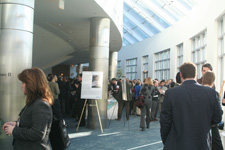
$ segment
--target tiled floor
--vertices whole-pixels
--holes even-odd
[[[129,127],[128,125],[128,121],[125,121],[125,125],[124,127],[124,122],[123,120],[119,121],[115,120],[112,120],[109,128],[104,129],[104,133],[102,135],[100,129],[96,130],[92,130],[87,128],[81,127],[77,133],[76,130],[76,126],[77,122],[75,122],[75,119],[66,119],[67,124],[68,126],[68,130],[71,141],[71,144],[68,150],[88,150],[86,149],[95,150],[104,150],[108,149],[113,150],[137,150],[135,149],[144,150],[146,149],[151,150],[162,150],[163,146],[161,142],[160,133],[160,126],[158,121],[154,122],[151,122],[150,127],[150,129],[146,129],[145,131],[140,131],[139,125],[140,121],[140,117],[139,116],[131,115],[130,118],[129,123]]]

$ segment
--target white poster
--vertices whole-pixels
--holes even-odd
[[[81,99],[102,99],[102,94],[103,78],[103,72],[95,72],[87,71],[83,71],[82,74],[82,82],[81,95]]]

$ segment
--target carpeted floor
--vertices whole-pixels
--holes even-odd
[[[71,144],[68,150],[88,150],[86,149],[95,150],[136,150],[162,150],[164,145],[161,143],[160,132],[160,128],[159,121],[151,122],[150,127],[144,131],[140,131],[139,125],[140,123],[140,116],[132,115],[131,114],[128,126],[128,121],[125,121],[125,127],[124,124],[124,120],[119,121],[115,120],[112,120],[109,127],[104,129],[104,133],[102,135],[100,129],[92,130],[85,127],[80,127],[78,132],[76,132],[76,123],[75,119],[67,118],[65,119],[68,126],[68,130],[71,141]]]

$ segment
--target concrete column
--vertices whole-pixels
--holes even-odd
[[[118,56],[118,52],[116,51],[112,51],[114,52],[110,52],[109,59],[109,79],[116,78],[117,76],[117,70]]]
[[[30,68],[32,65],[32,56],[33,34],[33,24],[34,4],[34,0],[1,0],[0,3],[0,116],[1,122],[13,121],[17,120],[19,112],[25,104],[25,98],[22,92],[21,84],[17,78],[18,73],[19,73],[26,68]],[[0,149],[12,149],[12,136],[5,136],[0,125]]]
[[[90,44],[89,65],[90,71],[94,71],[103,72],[103,89],[102,94],[103,92],[102,98],[103,99],[99,100],[98,101],[103,128],[107,126],[107,113],[108,83],[108,78],[109,58],[109,47],[110,27],[110,19],[106,18],[93,18],[91,19],[90,28]],[[94,129],[98,127],[99,127],[99,123],[96,108],[95,101],[93,100],[89,100],[88,115],[88,127]]]

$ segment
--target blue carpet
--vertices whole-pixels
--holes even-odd
[[[129,126],[127,120],[124,127],[124,120],[119,121],[115,120],[112,120],[109,127],[104,129],[104,133],[102,135],[100,129],[92,130],[85,127],[80,127],[78,132],[76,132],[76,124],[75,119],[67,118],[65,119],[68,126],[68,130],[71,142],[71,144],[68,150],[88,150],[86,149],[95,150],[108,150],[106,149],[113,150],[137,150],[135,149],[142,150],[163,150],[163,144],[161,143],[160,132],[160,126],[159,121],[153,122],[150,123],[150,128],[144,131],[140,131],[140,116],[130,115]]]

